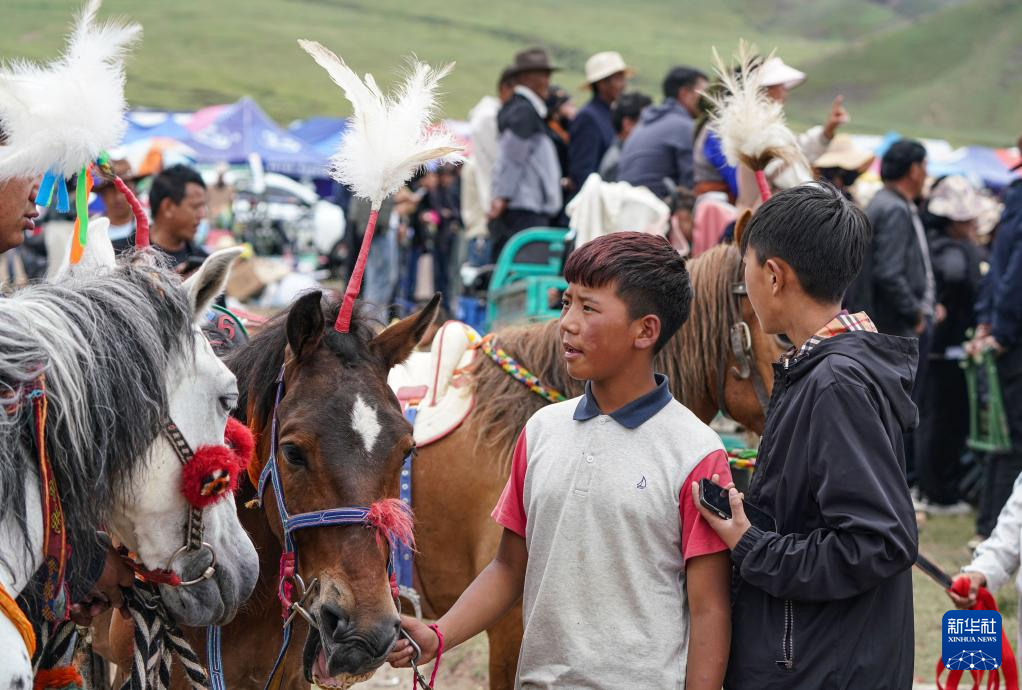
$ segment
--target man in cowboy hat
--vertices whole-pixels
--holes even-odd
[[[611,108],[625,90],[628,78],[634,74],[634,70],[627,66],[619,52],[608,51],[595,54],[588,59],[585,65],[585,83],[583,87],[591,90],[593,99],[576,114],[569,132],[569,174],[576,190],[580,189],[590,174],[597,172],[603,156],[613,143],[616,135],[612,120]]]
[[[497,259],[503,246],[516,232],[532,227],[547,225],[561,209],[563,198],[560,185],[561,171],[554,143],[547,134],[546,121],[548,113],[545,101],[549,94],[551,73],[559,68],[552,65],[547,51],[541,48],[531,48],[517,53],[510,70],[516,81],[514,94],[498,113],[499,150],[493,174],[493,196],[489,215],[493,261]]]

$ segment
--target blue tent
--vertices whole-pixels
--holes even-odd
[[[121,144],[126,145],[144,139],[155,137],[164,137],[180,141],[188,138],[190,133],[185,127],[178,123],[173,113],[153,113],[141,111],[127,114],[127,128]]]
[[[963,175],[983,184],[996,192],[1009,185],[1018,178],[999,157],[994,149],[980,146],[967,146],[954,151],[950,157],[928,161],[927,167],[929,175],[936,177],[951,175]]]
[[[295,136],[307,143],[324,156],[329,156],[336,152],[348,126],[347,120],[343,118],[331,117],[313,117],[308,119],[295,122],[289,127],[289,131]]]
[[[289,175],[322,177],[326,175],[327,160],[325,156],[275,123],[251,98],[245,97],[222,113],[211,125],[188,136],[182,141],[196,152],[195,159],[201,163],[226,162],[230,164],[242,164],[248,162],[252,154],[258,154],[262,160],[265,170]]]

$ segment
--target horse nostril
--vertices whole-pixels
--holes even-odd
[[[321,605],[320,614],[320,622],[322,633],[335,642],[341,641],[350,628],[351,624],[350,618],[344,610],[335,604],[329,603]]]

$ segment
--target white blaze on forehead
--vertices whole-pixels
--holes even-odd
[[[361,436],[367,453],[371,452],[379,435],[381,429],[376,410],[364,401],[361,395],[357,395],[352,410],[352,429]]]

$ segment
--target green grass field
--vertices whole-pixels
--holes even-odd
[[[787,60],[811,73],[809,84],[794,93],[788,108],[795,124],[809,124],[822,118],[834,93],[845,93],[856,131],[884,131],[893,127],[915,135],[944,136],[958,143],[1010,144],[1016,138],[1022,95],[1019,69],[1022,5],[1014,0],[721,0],[715,2],[647,0],[527,0],[484,4],[467,0],[226,0],[106,0],[104,14],[126,14],[144,23],[146,38],[129,65],[128,95],[133,106],[188,110],[252,95],[280,122],[313,115],[350,113],[347,104],[326,76],[295,44],[298,37],[319,40],[342,56],[358,71],[373,71],[383,84],[391,81],[404,56],[413,53],[430,62],[458,61],[458,67],[446,84],[445,116],[462,118],[481,95],[492,91],[494,79],[516,50],[535,43],[548,46],[565,70],[556,80],[573,90],[581,81],[585,57],[598,50],[619,49],[640,72],[634,85],[655,95],[662,75],[671,64],[688,63],[709,69],[712,45],[728,53],[743,36],[767,50],[777,45]],[[8,0],[4,8],[4,55],[44,58],[55,54],[76,2],[71,0]]]

